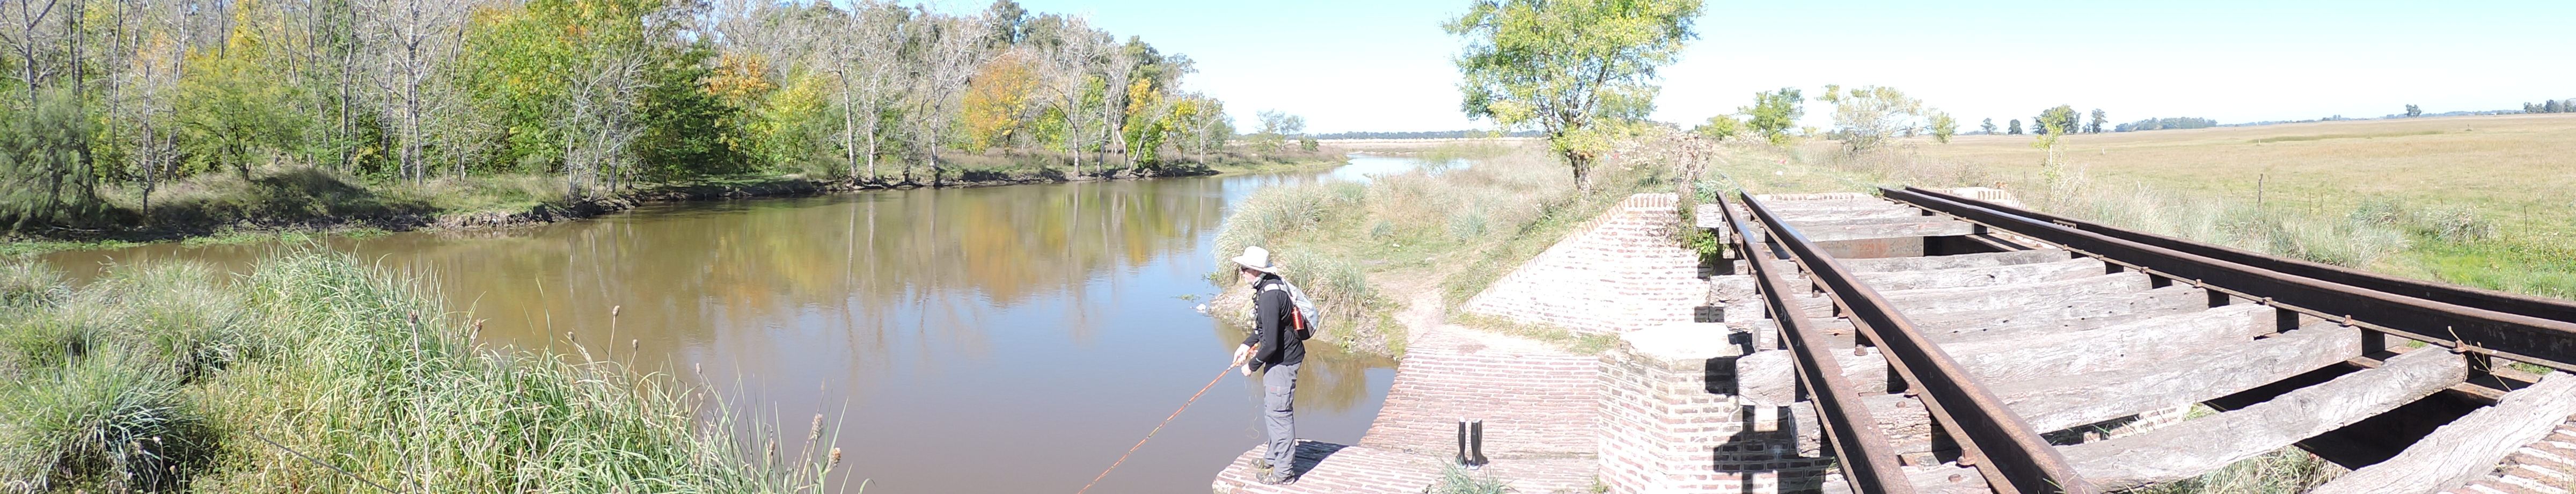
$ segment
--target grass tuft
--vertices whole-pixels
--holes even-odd
[[[1426,494],[1502,494],[1511,491],[1507,482],[1486,473],[1471,471],[1454,463],[1444,465],[1440,479],[1426,490]]]
[[[830,434],[818,425],[793,438],[761,423],[737,423],[692,383],[553,353],[484,350],[469,346],[462,323],[449,316],[419,284],[360,264],[346,254],[300,251],[263,260],[252,276],[225,279],[201,264],[167,263],[112,267],[101,280],[73,289],[36,267],[0,267],[0,281],[16,287],[52,281],[51,296],[11,298],[0,306],[0,370],[10,377],[0,389],[0,483],[16,490],[369,491],[359,479],[409,491],[470,492],[779,492],[820,489],[834,463],[814,450]],[[808,443],[797,456],[767,456],[767,446],[781,440]],[[299,452],[353,473],[354,479],[299,457]]]

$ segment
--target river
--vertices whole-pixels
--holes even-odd
[[[1355,180],[1417,166],[1406,158],[1357,155],[1334,171],[951,189],[888,190],[809,197],[658,204],[586,220],[496,231],[419,232],[317,241],[436,287],[451,309],[486,322],[478,343],[487,347],[550,348],[704,381],[736,413],[800,434],[818,412],[834,427],[846,460],[837,477],[865,480],[874,493],[1072,493],[1098,474],[1222,369],[1241,333],[1193,311],[1216,288],[1205,277],[1218,263],[1213,237],[1230,206],[1260,187],[1291,181]],[[1092,491],[1120,493],[1203,493],[1217,470],[1263,440],[1257,423],[1258,383],[1231,374]],[[1319,347],[1309,354],[1296,402],[1300,437],[1347,444],[1358,440],[1376,413],[1394,373],[1390,360],[1341,354]],[[242,271],[281,246],[274,243],[198,246],[163,243],[124,249],[53,253],[45,259],[85,279],[107,264],[182,258]]]

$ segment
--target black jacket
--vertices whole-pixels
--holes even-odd
[[[1253,283],[1255,324],[1253,333],[1243,341],[1243,345],[1255,345],[1250,361],[1255,368],[1265,370],[1271,366],[1301,364],[1306,351],[1296,333],[1292,319],[1295,308],[1287,290],[1266,290],[1266,285],[1284,283],[1275,275],[1266,274]]]

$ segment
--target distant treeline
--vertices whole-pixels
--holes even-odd
[[[2126,132],[2152,130],[2209,128],[2219,126],[2218,122],[2212,119],[2192,117],[2174,117],[2172,118],[2151,118],[2129,123],[2120,124],[2114,127],[2114,132]]]
[[[2567,99],[2565,100],[2546,100],[2541,103],[2523,103],[2523,113],[2565,113],[2576,112],[2576,99]]]
[[[1480,130],[1457,130],[1453,131],[1380,132],[1346,132],[1314,135],[1315,139],[1444,139],[1499,137],[1542,137],[1544,133],[1537,131],[1523,131],[1499,133]]]

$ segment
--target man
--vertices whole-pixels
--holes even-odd
[[[1261,470],[1257,480],[1267,484],[1284,484],[1294,477],[1295,437],[1292,401],[1297,377],[1305,352],[1291,317],[1295,309],[1277,267],[1270,262],[1268,250],[1251,245],[1231,261],[1239,266],[1239,278],[1249,284],[1254,293],[1254,330],[1233,353],[1233,362],[1248,377],[1257,369],[1263,372],[1264,398],[1264,422],[1269,441],[1268,453],[1254,465]]]

